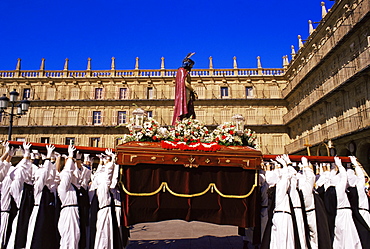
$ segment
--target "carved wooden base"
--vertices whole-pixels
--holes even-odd
[[[169,150],[163,149],[160,143],[152,142],[130,142],[117,146],[116,151],[118,154],[118,158],[117,163],[121,165],[152,164],[162,164],[183,165],[184,167],[195,168],[202,166],[241,167],[245,169],[260,169],[260,165],[262,160],[262,156],[261,152],[252,148],[244,146],[222,146],[220,151],[215,152],[193,151]]]

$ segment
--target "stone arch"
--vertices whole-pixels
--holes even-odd
[[[368,142],[358,144],[357,150],[356,152],[356,156],[359,161],[363,166],[365,170],[369,173],[370,171],[370,142],[366,141]]]

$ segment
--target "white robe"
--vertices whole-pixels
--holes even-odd
[[[0,182],[2,182],[7,174],[11,166],[12,166],[10,162],[4,161],[0,161]]]
[[[315,174],[314,174],[312,169],[308,167],[304,167],[302,176],[299,177],[299,181],[298,186],[299,188],[302,192],[304,199],[305,208],[306,210],[307,220],[310,232],[310,244],[312,249],[317,249],[318,247],[317,223],[316,218],[315,206],[313,192],[313,188],[316,178]]]
[[[316,182],[316,188],[318,188],[322,186],[324,186],[328,184],[329,178],[330,177],[329,174],[330,174],[329,171],[324,171],[326,172],[322,172],[319,176],[319,177]]]
[[[306,241],[305,230],[303,217],[303,213],[302,206],[298,191],[297,190],[297,186],[298,180],[296,176],[292,176],[291,180],[290,181],[290,192],[289,192],[294,210],[297,226],[298,231],[299,239],[301,245],[301,249],[303,249],[307,248]]]
[[[39,167],[35,172],[34,177],[35,177],[34,182],[34,196],[35,204],[32,211],[29,222],[28,226],[27,235],[26,248],[29,249],[31,246],[33,235],[34,230],[38,213],[39,209],[39,207],[42,195],[42,191],[44,187],[45,186],[51,170],[52,164],[50,160],[46,160],[43,166]]]
[[[11,233],[7,247],[9,249],[13,249],[15,244],[15,240],[17,227],[19,210],[21,202],[24,184],[25,183],[31,184],[32,166],[32,164],[30,160],[26,159],[22,159],[20,163],[19,162],[15,169],[10,175],[11,180],[12,178],[12,182],[10,188],[10,193],[14,200],[18,209],[16,216],[13,221],[12,225],[12,229]]]
[[[356,174],[357,178],[356,185],[357,190],[359,199],[359,212],[369,227],[370,227],[370,221],[369,204],[367,195],[365,191],[365,176],[363,171],[360,166],[356,166],[355,169]]]
[[[121,241],[124,241],[124,234],[122,233],[123,229],[123,224],[121,223],[122,215],[123,215],[122,206],[121,194],[119,189],[117,186],[119,183],[119,165],[117,164],[114,165],[114,169],[111,187],[111,192],[113,195],[115,206],[115,211],[119,233]]]
[[[81,175],[80,186],[84,188],[86,191],[88,188],[89,184],[91,180],[91,170],[87,168],[84,165],[81,170]]]
[[[58,223],[58,230],[61,236],[60,243],[60,249],[78,249],[79,239],[80,239],[79,216],[78,205],[76,192],[72,184],[72,178],[74,178],[73,172],[76,168],[72,159],[68,158],[66,162],[65,166],[59,175],[60,181],[58,188],[58,194],[60,198],[62,206]]]
[[[1,214],[0,235],[0,248],[4,248],[6,237],[6,233],[8,225],[10,206],[11,199],[10,196],[10,188],[12,181],[10,175],[16,168],[13,166],[11,166],[7,174],[2,183],[1,204],[0,202],[1,208]]]
[[[335,219],[335,223],[333,247],[335,249],[349,249],[347,248],[356,249],[360,249],[362,248],[360,240],[352,217],[352,211],[350,208],[350,204],[346,193],[347,181],[347,175],[346,171],[343,166],[338,166],[339,172],[337,175],[338,179],[338,183],[336,184],[337,204],[337,214]]]
[[[5,161],[0,161],[0,197],[1,195],[1,189],[2,183],[10,168],[12,166],[11,163],[4,160]],[[0,221],[1,223],[1,218]],[[1,202],[1,198],[0,200]],[[0,215],[1,217],[1,213]],[[0,243],[1,245],[1,241]]]
[[[294,249],[294,235],[292,219],[290,207],[289,202],[289,197],[287,193],[289,186],[290,176],[286,167],[280,170],[280,175],[279,179],[276,184],[276,188],[275,205],[274,214],[272,220],[272,227],[271,234],[270,249]],[[266,171],[266,178],[268,175]]]
[[[97,214],[96,232],[94,248],[97,249],[114,249],[113,244],[113,228],[111,208],[111,204],[110,187],[112,183],[112,179],[114,167],[114,163],[109,162],[99,171],[98,175],[94,177],[95,186],[97,186],[97,196],[99,203],[99,210]]]

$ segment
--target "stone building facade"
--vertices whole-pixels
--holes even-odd
[[[233,69],[213,69],[211,57],[208,69],[193,69],[191,73],[193,86],[198,94],[195,110],[198,118],[211,128],[230,120],[234,114],[242,114],[246,120],[246,126],[257,132],[261,150],[265,154],[279,154],[283,153],[296,154],[326,155],[332,153],[340,155],[356,155],[366,167],[370,167],[369,97],[370,27],[370,2],[363,0],[337,0],[328,13],[323,13],[323,18],[314,30],[311,26],[310,35],[304,43],[299,38],[299,49],[296,54],[293,50],[291,61],[285,55],[283,59],[283,68],[273,69],[263,68],[258,57],[256,69],[239,69],[235,57]],[[32,101],[28,114],[14,120],[12,140],[63,144],[73,143],[83,146],[114,147],[118,142],[117,137],[127,132],[126,128],[116,126],[128,122],[136,105],[141,107],[164,126],[171,124],[174,102],[174,90],[176,69],[166,69],[163,57],[160,70],[141,70],[138,59],[134,70],[117,70],[113,58],[110,70],[92,70],[92,61],[88,58],[86,70],[77,71],[68,69],[67,58],[63,70],[45,70],[45,60],[43,59],[39,70],[29,71],[21,70],[21,62],[19,58],[15,71],[0,71],[0,94],[7,94],[14,89],[20,93],[20,98]],[[0,124],[0,139],[5,140],[9,123],[8,117],[3,114]]]

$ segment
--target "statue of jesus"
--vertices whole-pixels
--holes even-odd
[[[176,75],[175,86],[175,105],[173,117],[172,121],[172,125],[175,125],[177,120],[181,120],[184,118],[196,118],[194,107],[194,100],[197,99],[197,95],[191,85],[191,81],[190,72],[195,62],[189,58],[196,53],[192,52],[187,55],[182,62],[182,66],[178,70]]]

